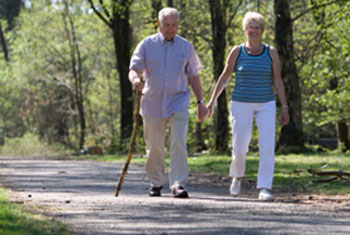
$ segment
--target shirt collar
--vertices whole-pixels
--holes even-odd
[[[159,37],[161,42],[166,45],[172,45],[174,44],[176,39],[176,34],[175,37],[172,39],[174,40],[168,41],[166,40],[164,36],[163,36],[161,32],[158,32]]]

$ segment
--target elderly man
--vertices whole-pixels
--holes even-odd
[[[158,19],[158,26],[159,32],[146,38],[139,43],[132,56],[130,65],[129,78],[130,81],[136,89],[143,92],[141,103],[141,114],[143,118],[144,126],[144,136],[146,144],[146,151],[147,161],[145,169],[147,176],[151,183],[149,194],[151,196],[161,196],[161,190],[166,180],[165,174],[164,153],[164,145],[167,125],[169,122],[170,130],[170,160],[169,185],[174,197],[179,198],[187,198],[188,194],[184,187],[184,183],[188,175],[187,152],[186,148],[188,127],[190,96],[190,92],[188,85],[190,84],[197,99],[197,108],[199,120],[204,120],[209,111],[203,102],[202,89],[198,73],[201,68],[201,65],[197,55],[191,43],[176,34],[179,23],[179,12],[173,8],[164,8],[159,12]],[[142,72],[144,81],[139,80]]]

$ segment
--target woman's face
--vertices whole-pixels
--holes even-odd
[[[248,40],[261,41],[262,33],[263,35],[263,30],[260,24],[253,20],[251,20],[247,25],[245,31],[245,33],[248,38]]]

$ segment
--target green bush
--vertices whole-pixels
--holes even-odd
[[[40,140],[38,136],[32,133],[26,133],[23,137],[9,138],[5,138],[5,142],[3,146],[0,147],[0,155],[5,156],[49,156],[54,155],[61,154],[67,151],[63,146],[55,145],[49,145],[45,142]]]

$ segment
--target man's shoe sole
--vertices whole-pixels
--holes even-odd
[[[174,198],[188,198],[189,197],[187,192],[185,191],[182,192],[177,195],[174,195]]]
[[[161,195],[161,191],[163,187],[162,186],[160,187],[155,187],[151,188],[149,192],[149,196],[154,197],[160,197]]]

